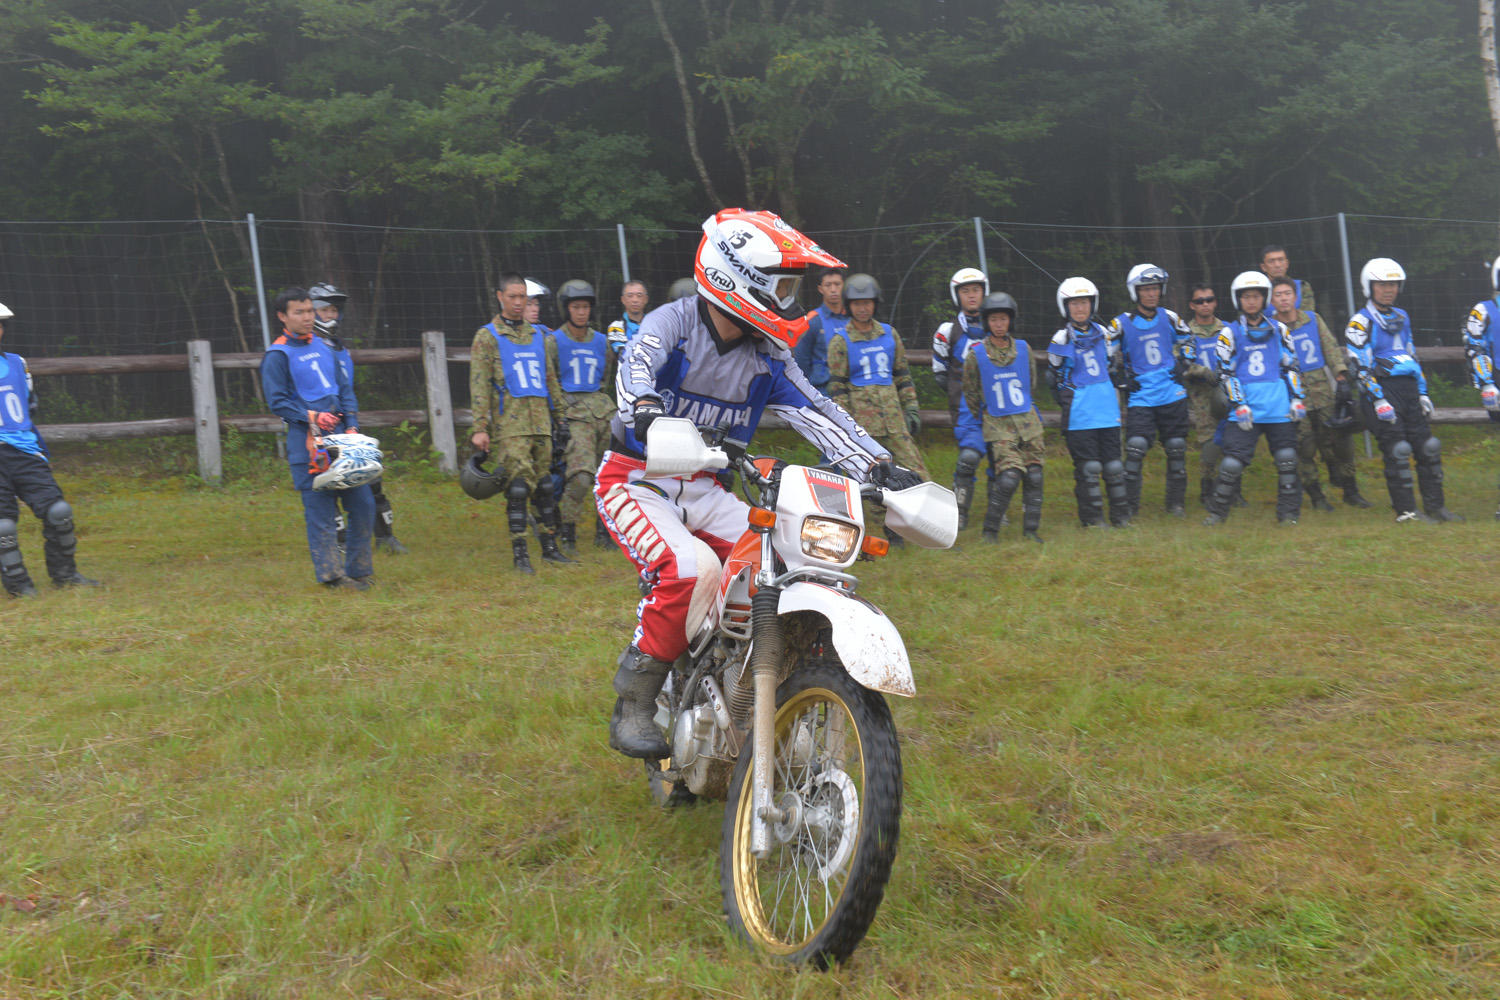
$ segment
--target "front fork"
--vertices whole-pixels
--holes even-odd
[[[774,559],[769,530],[759,529],[762,534],[761,570],[756,581],[760,588],[752,598],[752,648],[748,665],[754,686],[752,783],[751,854],[764,860],[771,850],[771,825],[785,821],[785,815],[772,801],[774,784],[776,691],[784,658],[785,636],[779,614],[780,589],[770,586]]]

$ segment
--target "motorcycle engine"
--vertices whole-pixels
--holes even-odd
[[[728,744],[729,734],[721,725],[720,714],[725,713],[722,696],[716,683],[710,678],[704,678],[703,691],[704,699],[678,713],[672,728],[672,765],[688,788],[699,796],[721,798],[726,794],[734,757],[733,750]]]

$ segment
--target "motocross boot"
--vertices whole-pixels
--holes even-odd
[[[514,568],[523,574],[534,575],[534,570],[530,561],[528,547],[528,540],[524,537],[512,538]]]
[[[653,658],[631,645],[621,654],[613,684],[618,697],[611,720],[609,741],[611,748],[627,756],[642,759],[660,759],[670,755],[670,748],[654,720],[657,696],[665,682],[671,664]]]

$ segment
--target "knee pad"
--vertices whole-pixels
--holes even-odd
[[[13,553],[19,553],[19,525],[14,519],[0,519],[0,566],[7,565],[9,561],[8,557]]]
[[[1232,480],[1237,480],[1241,478],[1245,467],[1244,463],[1232,456],[1226,455],[1221,461],[1219,471],[1220,478]]]
[[[1292,448],[1282,448],[1276,450],[1273,455],[1273,460],[1278,473],[1290,473],[1295,471],[1297,467],[1298,457],[1296,450]]]
[[[1014,468],[1008,468],[999,473],[995,485],[1001,490],[1007,493],[1012,493],[1019,485],[1021,481],[1021,471]]]
[[[65,500],[59,499],[49,506],[44,516],[44,523],[49,527],[58,532],[67,532],[73,530],[72,518],[73,514],[72,508]]]
[[[1163,443],[1163,447],[1169,459],[1181,459],[1185,458],[1187,451],[1187,443],[1185,439],[1177,437],[1167,439]]]
[[[1123,476],[1125,472],[1125,468],[1122,461],[1115,459],[1104,464],[1102,470],[1103,476],[1106,480],[1115,479]]]
[[[1125,446],[1125,452],[1127,459],[1136,462],[1143,460],[1150,446],[1149,442],[1145,437],[1133,436],[1127,439]]]
[[[1402,464],[1412,458],[1413,454],[1413,449],[1410,443],[1405,440],[1400,440],[1393,447],[1390,454],[1391,459]]]
[[[1027,486],[1034,488],[1041,488],[1043,481],[1043,468],[1039,465],[1032,465],[1027,467],[1025,474],[1025,482]]]
[[[1083,477],[1088,480],[1097,481],[1103,473],[1103,467],[1099,461],[1088,461],[1082,464],[1081,470]]]
[[[525,482],[513,479],[507,488],[506,493],[508,500],[516,502],[524,501],[530,495],[530,488]]]
[[[983,459],[983,453],[975,449],[969,448],[960,448],[955,470],[955,477],[973,477],[977,471],[980,463]]]
[[[1441,442],[1435,437],[1430,436],[1420,446],[1419,460],[1425,464],[1435,464],[1440,461],[1441,451]]]
[[[539,507],[547,505],[553,498],[555,494],[554,484],[551,477],[546,477],[539,481],[532,497],[534,503]]]

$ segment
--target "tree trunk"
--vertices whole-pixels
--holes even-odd
[[[1500,65],[1497,65],[1495,24],[1496,0],[1479,0],[1479,44],[1489,110],[1498,151],[1500,151]]]
[[[710,178],[698,147],[696,128],[696,114],[680,50],[671,31],[662,8],[661,0],[651,0],[651,5],[659,30],[671,56],[684,114],[685,135],[690,156],[701,183],[711,203],[719,207],[723,204]]]

